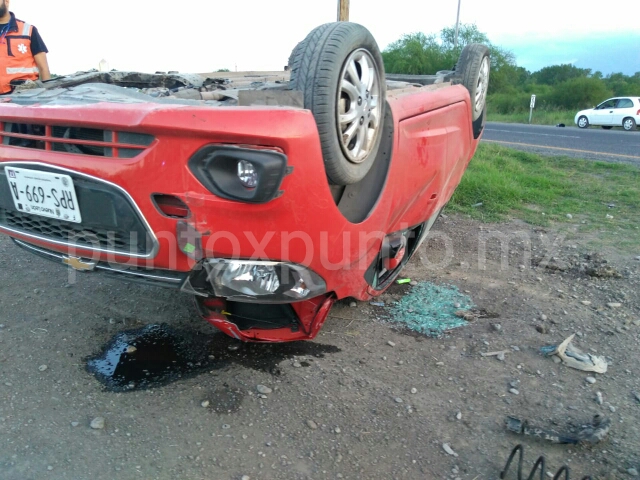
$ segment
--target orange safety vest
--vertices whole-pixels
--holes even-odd
[[[33,55],[31,51],[31,41],[32,25],[16,19],[17,28],[11,29],[6,35],[4,39],[4,45],[0,43],[0,95],[13,91],[10,82],[14,80],[37,80],[39,77],[39,72]]]

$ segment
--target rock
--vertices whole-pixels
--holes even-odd
[[[462,418],[462,414],[461,412],[457,412],[456,414],[456,418],[457,420],[461,420]]]
[[[540,318],[542,321],[546,321],[548,319],[547,315],[543,314],[540,317]]]
[[[411,388],[410,392],[413,394],[416,394],[417,393],[417,389],[415,388]]]
[[[207,400],[201,402],[201,406],[204,408],[208,408],[210,404],[211,403]]]
[[[257,385],[256,390],[257,388],[258,393],[264,394],[268,394],[272,393],[272,389],[266,386],[262,385]]]
[[[502,328],[501,324],[492,324],[492,327],[494,331],[499,332],[503,329]]]
[[[592,304],[590,303],[592,302],[585,300],[581,301],[582,304],[587,306]]]
[[[461,308],[461,304],[459,303],[454,303],[454,308],[459,309]]]
[[[314,430],[318,428],[318,425],[312,420],[307,420],[306,423],[309,428]]]
[[[606,214],[606,219],[613,219],[614,217],[612,215],[608,214]]]
[[[602,405],[603,403],[603,396],[601,392],[599,391],[597,392],[596,393],[596,402],[598,405]]]
[[[610,308],[618,308],[622,306],[622,304],[617,302],[611,302],[606,305]]]
[[[634,477],[639,475],[638,470],[634,468],[629,468],[627,471],[627,472],[630,476],[634,476]]]
[[[410,284],[412,286],[417,286],[418,284],[418,282],[416,281],[411,281]]]
[[[127,347],[125,351],[129,354],[133,353],[137,351],[137,348],[134,346],[130,346],[132,345],[128,346]]]
[[[395,402],[399,404],[403,403],[403,399],[399,397],[395,397],[394,400]]]
[[[557,364],[561,363],[562,360],[558,357],[554,355],[552,358],[553,362]]]
[[[301,363],[297,361],[294,361],[292,365],[294,368],[298,368],[302,367]]]
[[[237,345],[229,345],[228,348],[229,351],[237,351],[239,348],[239,346]]]
[[[241,480],[250,480],[250,477],[247,475],[243,475],[241,478]]]
[[[455,457],[458,457],[458,454],[455,452],[453,450],[448,443],[444,443],[442,446],[444,450],[446,453]]]
[[[520,391],[515,388],[511,388],[510,387],[509,392],[515,395],[519,395]]]
[[[334,431],[336,434],[340,434],[341,433],[341,429],[339,427],[335,427]]]
[[[77,427],[79,424],[79,422],[74,422],[76,421],[72,422],[69,424],[73,427]]]
[[[48,366],[43,364],[44,365],[40,365],[38,368],[40,372],[43,372],[47,370]]]
[[[610,405],[609,406],[609,410],[613,413],[615,413],[616,409],[614,406]]]
[[[53,470],[53,466],[49,465],[48,467],[47,465],[47,470],[50,471],[52,471]]]
[[[589,376],[585,378],[586,382],[590,383],[591,384],[595,384],[596,382],[596,378]]]
[[[392,347],[395,347],[396,344],[392,341],[388,341],[387,344]]]
[[[500,361],[505,361],[505,354],[504,352],[500,352],[496,355],[496,359]]]
[[[566,216],[568,219],[572,219],[573,218],[572,214],[566,214]]]
[[[353,308],[353,307],[357,307],[357,303],[353,301],[351,302],[350,302],[349,306]]]
[[[549,330],[548,329],[545,325],[536,325],[536,329],[539,333],[543,334],[547,334]]]
[[[99,430],[100,429],[104,429],[105,425],[105,419],[102,417],[95,417],[90,423],[90,427],[93,429]]]

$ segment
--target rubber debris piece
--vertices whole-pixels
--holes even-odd
[[[447,285],[437,285],[427,282],[422,282],[417,285],[399,301],[393,307],[390,322],[401,324],[414,331],[431,336],[439,336],[448,330],[466,325],[469,323],[455,313],[463,310],[469,310],[475,306],[469,297],[461,293],[455,286]]]
[[[572,444],[585,443],[594,444],[599,442],[605,438],[609,431],[611,426],[611,420],[600,416],[601,415],[595,415],[589,424],[583,425],[581,429],[575,434],[560,434],[552,431],[529,425],[528,421],[509,416],[506,422],[507,429],[515,433],[535,437],[555,443],[562,444]]]
[[[557,346],[545,346],[540,349],[541,353],[550,356],[556,355],[569,367],[579,370],[600,373],[604,373],[607,371],[608,363],[603,357],[593,355],[583,352],[571,344],[575,335],[574,333]]]

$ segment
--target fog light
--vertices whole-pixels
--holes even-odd
[[[244,160],[239,160],[237,164],[237,174],[239,179],[243,186],[250,188],[256,188],[258,181],[258,177],[257,172],[254,166],[251,162]]]
[[[207,278],[216,296],[238,301],[272,303],[288,303],[311,298],[326,292],[326,284],[320,276],[303,266],[282,262],[215,259],[207,259],[204,264],[207,274]]]

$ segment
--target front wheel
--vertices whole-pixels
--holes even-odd
[[[627,131],[631,131],[635,129],[636,127],[636,123],[634,119],[630,117],[628,117],[623,120],[623,124],[622,125],[624,130]]]
[[[317,124],[327,177],[332,185],[349,185],[362,180],[371,168],[377,155],[381,141],[386,107],[386,86],[383,61],[378,46],[370,32],[364,26],[347,22],[338,22],[318,26],[292,51],[290,85],[292,89],[301,91],[304,99],[304,107],[312,111]]]
[[[586,116],[580,116],[578,120],[577,124],[579,128],[585,128],[589,127],[589,122]]]

